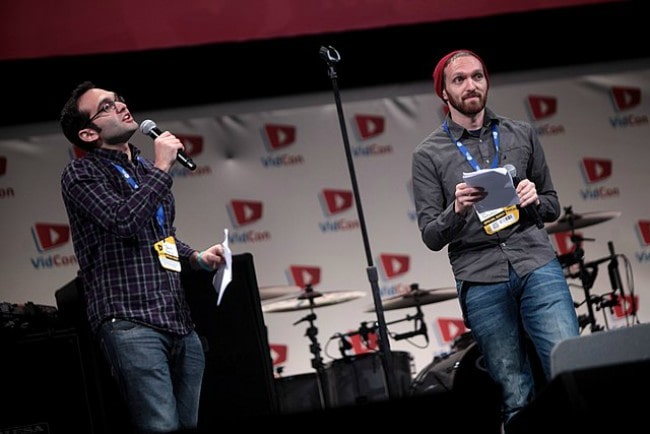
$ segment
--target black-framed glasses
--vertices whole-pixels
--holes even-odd
[[[117,109],[116,103],[119,102],[126,105],[125,99],[117,94],[114,100],[106,100],[101,103],[99,109],[96,114],[89,118],[85,123],[84,128],[85,128],[96,119],[100,116],[105,113],[115,112]]]

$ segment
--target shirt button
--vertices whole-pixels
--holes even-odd
[[[500,244],[502,247],[506,247],[506,243],[504,242]]]

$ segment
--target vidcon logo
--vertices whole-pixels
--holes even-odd
[[[285,344],[269,344],[272,363],[273,366],[281,365],[287,361],[288,357],[288,346]]]
[[[557,99],[554,97],[534,95],[529,95],[527,101],[528,99],[528,106],[531,118],[536,121],[538,121],[549,117],[555,114],[557,110]]]
[[[204,141],[202,136],[196,135],[183,135],[177,134],[176,136],[183,144],[185,153],[190,156],[195,156],[203,152]]]
[[[639,105],[641,101],[641,89],[634,87],[624,87],[616,86],[611,88],[611,95],[616,111],[622,111],[630,109]]]
[[[69,241],[70,230],[68,225],[43,223],[36,223],[32,228],[32,233],[38,252],[44,252],[53,249],[65,244]]]
[[[581,166],[583,177],[587,184],[594,184],[599,183],[611,177],[613,170],[612,160],[588,158],[583,158]],[[590,187],[582,189],[580,193],[583,199],[589,200],[605,199],[621,195],[618,187],[614,187],[601,185],[596,187]]]
[[[60,247],[68,243],[70,235],[70,230],[68,225],[61,224],[41,223],[35,223],[32,229],[32,233],[36,246],[37,250],[41,253]],[[32,266],[37,269],[45,269],[73,265],[77,265],[77,258],[73,255],[66,256],[58,254],[52,254],[48,256],[39,256],[31,259]]]
[[[250,224],[261,219],[263,211],[263,206],[262,202],[256,201],[232,200],[228,208],[232,223],[236,226],[242,226]]]
[[[383,133],[385,128],[385,121],[384,117],[380,116],[372,115],[356,115],[354,118],[355,123],[360,140],[366,140],[377,136]]]
[[[610,89],[610,94],[615,110],[618,114],[610,118],[610,125],[614,128],[623,128],[630,127],[647,126],[650,121],[647,114],[622,113],[640,105],[641,101],[641,89],[636,87],[629,87],[615,86]]]
[[[351,220],[342,217],[333,221],[330,217],[346,212],[352,208],[353,201],[353,196],[351,191],[346,190],[324,189],[319,195],[319,199],[323,213],[329,219],[319,223],[321,232],[334,232],[357,229],[359,226],[359,221],[356,219]]]
[[[258,221],[262,218],[263,212],[263,203],[259,201],[232,200],[227,208],[230,219],[234,227],[238,228],[249,225]],[[247,230],[245,231],[231,231],[229,234],[229,242],[233,243],[252,243],[257,242],[268,241],[272,238],[270,232],[262,230],[262,231]]]
[[[539,136],[563,134],[565,131],[564,125],[560,125],[541,122],[556,114],[558,105],[558,101],[557,98],[549,96],[529,95],[527,99],[527,107],[530,117],[535,123],[535,128]]]
[[[357,133],[359,141],[365,141],[376,137],[384,133],[385,127],[385,121],[384,117],[373,115],[356,115],[354,118]],[[352,153],[354,157],[368,157],[380,155],[389,154],[393,152],[393,148],[391,144],[366,143],[366,144],[352,147]]]
[[[294,143],[296,139],[296,127],[291,125],[267,124],[263,128],[265,142],[268,150],[273,151],[284,148]]]
[[[409,271],[410,267],[410,257],[406,255],[386,254],[381,254],[379,258],[382,268],[384,277],[388,280],[393,279],[399,276],[403,275]]]
[[[383,280],[388,282],[406,274],[410,269],[410,256],[384,253],[378,257],[379,267]],[[401,294],[407,294],[410,290],[410,285],[405,284],[402,282],[395,282],[380,286],[381,297],[393,296]]]
[[[184,144],[184,152],[191,157],[195,157],[203,152],[204,144],[203,136],[195,135],[176,134],[176,137]],[[209,165],[198,166],[193,172],[178,164],[172,168],[171,175],[175,177],[184,177],[202,175],[210,174],[212,171]]]
[[[345,190],[323,189],[320,195],[320,200],[326,215],[333,215],[341,213],[351,208],[353,196],[351,191]]]
[[[603,181],[605,179],[609,178],[612,174],[612,160],[585,158],[582,161],[582,170],[586,182],[590,184]]]
[[[292,282],[294,282],[294,285],[304,288],[310,285],[314,286],[320,283],[321,277],[321,271],[320,267],[314,266],[293,265],[289,267],[289,277]]]
[[[443,343],[448,343],[460,336],[467,331],[467,329],[462,319],[454,318],[438,318],[437,323],[440,337]]]
[[[263,128],[263,141],[268,152],[272,152],[272,155],[266,155],[261,157],[261,163],[264,168],[274,168],[297,165],[305,162],[304,156],[300,155],[281,153],[276,152],[293,144],[296,140],[296,127],[291,125],[267,124]]]

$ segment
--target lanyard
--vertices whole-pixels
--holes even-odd
[[[117,169],[124,177],[129,184],[134,188],[132,189],[138,189],[139,187],[134,178],[120,165],[116,163],[112,163]],[[156,218],[161,230],[165,233],[164,225],[165,221],[163,209],[162,205],[159,205],[156,214]]]
[[[460,153],[464,155],[464,156],[468,162],[474,169],[476,171],[480,170],[480,167],[476,161],[465,146],[464,146],[460,140],[454,140],[446,121],[443,124],[443,128],[450,138],[456,145]],[[499,135],[497,125],[493,123],[492,128],[492,134],[495,150],[495,155],[490,168],[496,168],[498,164],[499,140]]]

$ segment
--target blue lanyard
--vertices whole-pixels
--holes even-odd
[[[139,187],[134,178],[120,165],[116,163],[112,163],[134,189],[138,189]],[[159,205],[156,214],[156,218],[158,223],[164,235],[165,232],[164,226],[165,220],[164,213],[162,205]]]
[[[454,140],[446,121],[443,124],[443,128],[450,138],[456,145],[460,153],[464,155],[469,164],[473,167],[475,171],[480,170],[480,167],[476,161],[465,146],[464,146],[460,140]],[[490,168],[496,168],[498,165],[499,139],[498,129],[496,124],[493,124],[491,130],[492,128],[492,134],[495,150],[495,155]]]

